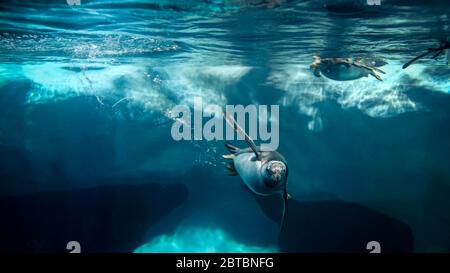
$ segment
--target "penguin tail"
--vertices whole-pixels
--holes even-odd
[[[227,174],[231,176],[236,176],[238,175],[233,162],[228,162],[226,166]]]
[[[225,143],[225,145],[228,150],[231,154],[235,154],[235,153],[239,152],[240,149],[238,147],[234,146],[233,145],[229,143]]]

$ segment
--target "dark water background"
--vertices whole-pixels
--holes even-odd
[[[66,241],[78,240],[85,251],[124,251],[172,251],[365,251],[367,241],[379,241],[384,251],[450,252],[450,129],[450,69],[441,58],[436,61],[425,59],[403,71],[401,65],[427,48],[436,47],[439,39],[450,36],[450,5],[445,1],[423,1],[381,0],[381,6],[370,6],[364,1],[81,1],[81,6],[70,6],[63,1],[1,1],[0,13],[0,208],[4,223],[0,225],[0,250],[5,251],[65,251]],[[289,192],[293,196],[284,233],[278,237],[280,198],[257,198],[247,191],[237,177],[226,176],[221,156],[225,151],[222,141],[174,141],[169,133],[172,123],[167,111],[177,104],[191,105],[193,96],[201,96],[205,104],[280,104],[280,151],[289,162]],[[340,82],[314,77],[309,68],[314,53],[324,56],[376,56],[388,60],[382,82],[371,77],[349,82]]]

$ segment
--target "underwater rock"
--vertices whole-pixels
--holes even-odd
[[[380,243],[382,252],[412,252],[414,248],[414,240],[412,232],[409,226],[400,221],[360,205],[341,201],[300,202],[294,199],[289,199],[284,226],[279,238],[279,245],[281,252],[370,252],[365,248],[370,241],[376,241]],[[282,201],[280,196],[263,197],[254,196],[268,218],[278,223],[280,218],[279,214]]]
[[[162,218],[187,199],[188,193],[186,187],[180,184],[167,185],[152,183],[153,184],[108,186],[64,192],[50,192],[19,196],[0,196],[0,212],[4,220],[0,226],[0,252],[70,252],[65,248],[69,241],[78,241],[81,246],[81,252],[131,252],[143,242],[147,228]]]

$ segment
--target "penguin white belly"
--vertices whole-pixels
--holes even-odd
[[[235,168],[237,172],[246,186],[255,193],[261,195],[268,195],[272,194],[264,184],[261,174],[261,161],[255,160],[255,155],[252,153],[243,153],[235,156],[233,160]]]
[[[325,76],[331,79],[341,81],[353,80],[368,76],[368,72],[358,67],[356,67],[352,65],[349,66],[344,64],[337,64],[329,67],[326,67],[322,72]]]

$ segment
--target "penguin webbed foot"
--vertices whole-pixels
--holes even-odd
[[[379,72],[383,74],[385,74],[387,73],[382,70],[376,67],[372,67],[373,70]]]
[[[234,156],[233,154],[228,154],[226,155],[222,155],[223,158],[227,160],[233,160]]]

